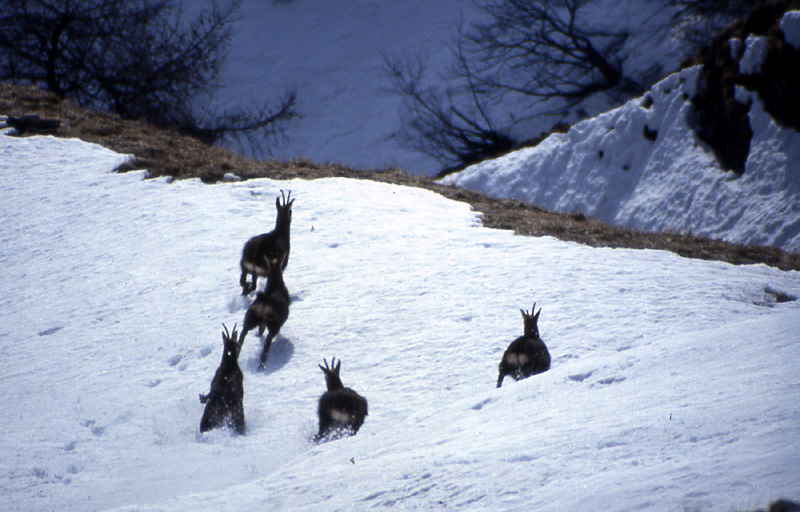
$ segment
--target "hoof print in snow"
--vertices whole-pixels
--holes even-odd
[[[476,410],[476,411],[480,410],[486,405],[492,402],[493,401],[491,398],[487,398],[478,403],[471,407],[472,410]]]
[[[86,428],[90,429],[91,433],[96,437],[99,437],[103,435],[106,429],[107,428],[97,425],[95,420],[85,420],[81,425]]]
[[[45,330],[38,332],[38,336],[42,337],[51,335],[63,329],[63,326],[56,326]]]
[[[589,371],[587,372],[581,373],[567,376],[570,380],[578,382],[582,382],[588,378],[593,374],[593,371]]]

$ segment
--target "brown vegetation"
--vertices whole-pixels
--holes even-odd
[[[56,135],[63,137],[73,137],[102,145],[120,153],[134,155],[132,161],[119,170],[147,169],[151,177],[168,176],[178,179],[197,177],[208,183],[221,181],[226,173],[233,173],[243,179],[262,177],[277,179],[339,177],[366,179],[395,184],[426,188],[452,199],[469,203],[474,209],[483,213],[483,222],[486,227],[512,230],[521,235],[532,236],[550,236],[595,247],[604,247],[669,250],[684,257],[724,261],[736,264],[762,263],[783,269],[800,270],[800,255],[788,253],[775,248],[747,246],[674,233],[649,233],[615,227],[579,214],[562,214],[527,205],[515,200],[493,199],[479,193],[437,184],[430,178],[408,174],[398,169],[374,170],[357,170],[334,164],[317,164],[300,160],[285,162],[272,161],[258,162],[237,155],[225,149],[209,146],[174,131],[162,130],[142,122],[121,119],[114,115],[79,108],[67,100],[60,100],[54,95],[32,87],[0,84],[0,115],[38,114],[43,117],[60,119],[62,123]]]

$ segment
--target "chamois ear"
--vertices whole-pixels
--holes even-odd
[[[333,371],[338,377],[340,371],[341,365],[341,360],[337,361],[339,362],[333,362],[335,361],[335,357],[333,361],[332,359]]]
[[[541,308],[540,307],[538,313],[537,311],[533,318],[535,322],[538,322],[538,319],[541,312]],[[533,312],[535,308],[535,303],[534,305],[534,309],[532,309],[532,313]]]
[[[227,326],[222,323],[224,330],[222,333],[223,343],[226,344],[232,341],[239,345],[238,332],[235,323],[232,333],[229,332]]]
[[[281,197],[276,199],[276,204],[280,207],[281,203],[277,200],[282,199],[282,206],[285,208],[290,209],[294,199],[291,199],[291,190],[285,195],[283,190],[281,190]]]
[[[324,358],[324,362],[325,366],[323,367],[322,365],[318,365],[321,370],[327,375],[329,373],[330,369],[326,358]]]

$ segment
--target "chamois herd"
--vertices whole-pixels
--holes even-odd
[[[282,276],[290,256],[290,229],[294,199],[282,192],[276,200],[277,215],[274,230],[251,238],[245,244],[242,252],[240,285],[244,297],[257,290],[257,277],[266,277],[267,282],[263,290],[258,292],[245,314],[242,330],[238,335],[236,328],[230,333],[225,325],[222,335],[224,348],[220,364],[212,380],[209,393],[200,395],[200,400],[205,406],[200,425],[201,432],[227,426],[240,435],[245,433],[243,374],[237,361],[247,334],[257,328],[259,337],[267,332],[260,356],[260,367],[264,369],[272,342],[289,316],[290,296]],[[319,399],[318,408],[319,430],[312,440],[317,443],[357,433],[368,413],[367,400],[356,392],[344,386],[340,377],[341,361],[333,358],[329,366],[327,359],[318,367],[324,372],[327,389]],[[539,335],[537,323],[541,310],[535,312],[536,303],[530,311],[521,310],[524,323],[523,335],[514,340],[505,351],[499,365],[498,389],[506,376],[519,380],[547,371],[551,361],[549,352]]]

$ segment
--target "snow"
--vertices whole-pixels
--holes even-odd
[[[785,40],[796,49],[800,50],[800,11],[787,11],[782,18],[779,26],[784,35]]]
[[[518,150],[500,158],[480,163],[442,179],[444,183],[481,191],[496,197],[508,197],[562,212],[579,212],[621,226],[657,232],[670,230],[747,244],[774,246],[800,253],[800,133],[779,127],[764,110],[761,100],[745,91],[737,91],[737,98],[754,101],[749,114],[753,136],[744,174],[740,179],[722,170],[711,152],[689,128],[692,98],[698,86],[699,68],[693,67],[671,75],[655,85],[641,98],[636,98],[617,108],[573,126],[567,134],[553,134],[535,147]]]
[[[739,63],[739,69],[740,73],[747,75],[757,74],[761,72],[761,68],[769,50],[769,43],[766,37],[750,35],[746,39],[744,44],[745,48],[744,52]]]
[[[5,192],[0,208],[0,266],[3,270],[0,300],[0,390],[5,402],[0,424],[0,492],[7,510],[95,511],[444,509],[449,510],[734,510],[758,508],[779,497],[800,498],[800,330],[800,301],[777,302],[777,296],[800,297],[800,274],[759,265],[745,266],[686,259],[667,252],[597,248],[481,227],[479,212],[426,190],[348,179],[275,181],[264,179],[205,185],[198,181],[144,180],[145,172],[111,173],[126,157],[87,143],[48,137],[14,138],[0,133],[0,184]],[[237,437],[224,430],[199,435],[200,393],[206,392],[220,358],[222,324],[241,323],[248,301],[239,296],[238,260],[244,240],[273,226],[275,198],[283,188],[296,197],[292,230],[292,256],[285,277],[293,298],[290,316],[274,346],[265,372],[257,371],[258,341],[251,335],[242,350],[248,434]],[[370,413],[358,436],[315,446],[316,401],[325,388],[317,363],[333,356],[342,359],[342,381],[369,399]],[[536,301],[543,309],[539,327],[554,359],[550,372],[495,389],[497,365],[504,349],[523,330],[519,312]],[[666,119],[682,109],[668,93],[656,88],[652,114],[640,113],[626,121],[632,125]],[[672,138],[661,124],[659,137]]]

